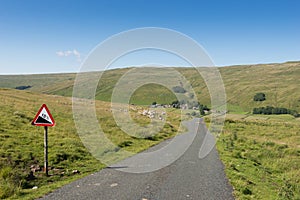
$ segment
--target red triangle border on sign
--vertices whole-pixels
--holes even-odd
[[[46,105],[47,104],[43,104],[42,106],[37,113],[31,124],[35,126],[51,126],[49,127],[55,126],[55,121],[48,108]],[[45,109],[49,116],[52,122],[52,124],[50,123],[36,123],[37,120],[40,114],[44,108],[45,108]]]

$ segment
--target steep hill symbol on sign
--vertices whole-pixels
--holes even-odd
[[[40,109],[32,122],[32,125],[41,126],[54,126],[55,124],[55,122],[49,110],[45,104],[44,103]]]

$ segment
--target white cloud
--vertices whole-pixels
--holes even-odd
[[[77,61],[80,62],[81,62],[81,54],[75,49],[74,48],[73,53],[77,58]]]
[[[72,51],[68,50],[69,51],[65,51],[65,56],[68,56],[72,55]]]
[[[76,57],[78,62],[81,62],[81,55],[75,48],[73,51],[69,50],[65,51],[57,51],[56,54],[57,56],[62,57],[74,56]]]
[[[64,56],[64,52],[60,51],[59,51],[55,53],[58,54],[56,55],[60,57]]]
[[[80,53],[76,50],[74,48],[73,53],[75,56],[80,56]]]

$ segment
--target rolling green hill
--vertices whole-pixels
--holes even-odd
[[[91,155],[85,147],[77,134],[73,119],[71,98],[76,74],[47,74],[45,75],[28,75],[0,76],[0,89],[0,100],[0,198],[34,199],[76,179],[105,167]],[[277,198],[290,199],[299,197],[299,177],[294,175],[299,173],[299,118],[295,118],[290,115],[272,116],[261,116],[244,114],[254,107],[271,105],[286,107],[300,111],[300,92],[297,88],[300,84],[300,62],[289,62],[281,64],[270,64],[246,66],[233,66],[219,68],[222,75],[226,90],[229,111],[235,112],[227,115],[223,133],[218,141],[218,149],[222,160],[226,167],[226,173],[235,189],[236,199],[268,199]],[[167,109],[167,122],[161,132],[151,138],[141,139],[125,134],[115,123],[110,108],[110,99],[114,86],[121,76],[130,68],[105,71],[96,92],[96,99],[104,101],[96,101],[96,110],[98,119],[108,138],[120,148],[133,152],[139,152],[165,139],[172,137],[179,128],[180,120],[179,109]],[[57,123],[55,127],[49,129],[49,155],[50,177],[45,177],[41,171],[34,172],[34,177],[30,177],[31,166],[43,166],[43,129],[39,127],[32,127],[30,123],[38,109],[43,103],[47,104]],[[147,84],[136,90],[131,99],[131,103],[143,105],[150,104],[155,101],[159,103],[169,103],[176,99],[174,94],[168,89],[156,84]],[[175,68],[180,72],[190,81],[201,103],[209,105],[210,100],[207,88],[195,69],[189,68]],[[144,108],[140,106],[134,106],[130,113],[134,120],[141,125],[149,124],[149,119],[138,114]],[[253,102],[253,96],[260,91],[266,94],[266,101],[260,102]],[[12,89],[20,86],[32,86],[24,91]],[[73,170],[79,170],[80,174],[72,173]],[[33,186],[38,186],[38,190],[33,190]]]
[[[251,111],[253,107],[267,106],[284,107],[300,111],[300,91],[298,87],[300,84],[300,62],[287,62],[279,64],[267,64],[221,67],[219,68],[225,85],[229,111],[242,112],[247,112]],[[0,76],[0,88],[14,88],[20,86],[33,86],[27,90],[37,92],[41,92],[47,94],[51,94],[72,97],[73,85],[76,74],[49,74],[47,75],[22,75]],[[174,94],[166,88],[159,85],[149,84],[138,89],[131,98],[131,103],[138,104],[150,104],[155,101],[158,103],[166,104],[176,100]],[[125,72],[131,69],[129,67],[124,69],[117,69],[105,71],[99,83],[96,95],[96,100],[110,101],[112,91],[115,85]],[[191,68],[175,68],[189,80],[193,87],[197,95],[199,101],[204,104],[210,105],[210,97],[206,85],[195,69]],[[254,102],[253,97],[257,92],[262,92],[266,94],[266,101],[262,102]]]
[[[106,167],[90,154],[88,150],[83,144],[77,133],[73,118],[71,98],[54,95],[41,94],[28,91],[21,91],[9,89],[0,89],[0,195],[0,199],[4,199],[10,197],[14,199],[34,199],[56,188],[90,173]],[[96,107],[97,116],[102,129],[106,135],[118,148],[114,149],[116,152],[122,149],[135,153],[142,151],[176,134],[180,123],[176,109],[169,109],[167,112],[166,123],[162,129],[157,134],[145,139],[133,137],[123,132],[114,122],[109,102],[96,101]],[[44,173],[41,170],[44,160],[43,156],[44,140],[43,127],[32,126],[31,122],[40,107],[44,102],[48,106],[56,122],[56,126],[49,128],[48,140],[49,150],[49,177],[45,177]],[[143,125],[149,123],[149,118],[138,113],[143,107],[134,106],[130,111],[131,115],[136,122]],[[31,177],[30,174],[32,167],[38,170]],[[78,170],[81,174],[73,173],[72,170]],[[31,189],[35,186],[39,188],[36,190]]]

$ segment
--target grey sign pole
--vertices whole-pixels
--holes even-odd
[[[48,175],[48,126],[44,126],[44,171],[46,175],[47,177]]]

